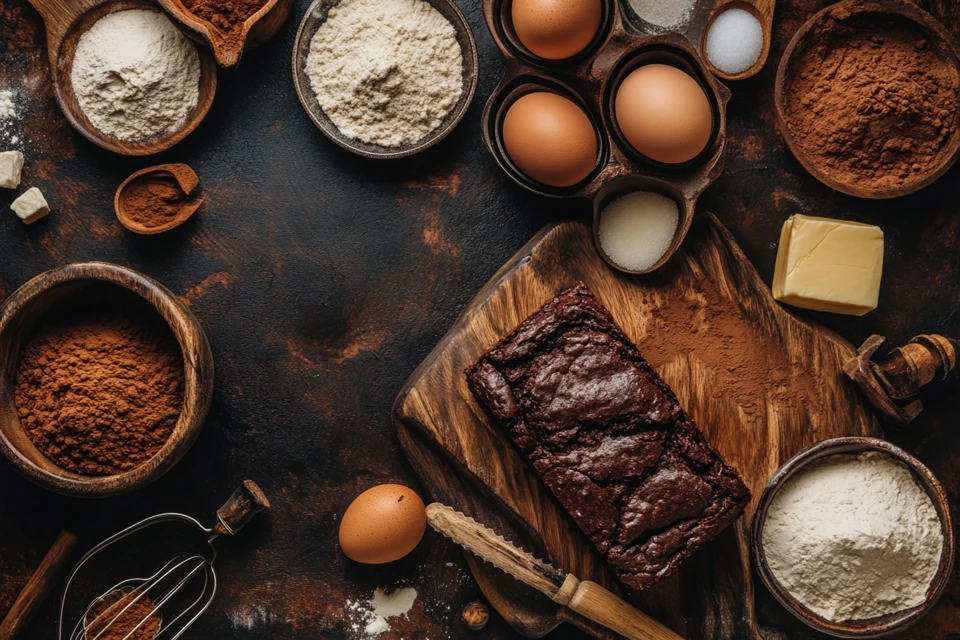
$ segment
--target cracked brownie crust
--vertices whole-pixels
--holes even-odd
[[[751,499],[748,488],[705,439],[664,381],[657,375],[586,286],[581,283],[555,297],[488,352],[466,372],[471,389],[495,422],[504,428],[531,463],[543,481],[586,534],[625,584],[639,590],[670,574],[698,548],[733,522]]]

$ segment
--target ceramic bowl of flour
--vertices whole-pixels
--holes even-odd
[[[452,27],[462,58],[459,70],[450,68],[450,57],[445,55],[425,56],[423,51],[410,51],[419,41],[411,40],[400,28],[397,43],[375,40],[368,34],[381,31],[360,25],[352,30],[345,23],[359,24],[355,17],[380,12],[387,22],[412,18],[406,15],[384,17],[392,8],[381,0],[315,0],[305,14],[296,35],[293,52],[292,67],[295,90],[309,118],[328,138],[341,147],[364,157],[380,159],[397,159],[411,156],[435,145],[447,136],[463,119],[473,99],[478,81],[478,52],[469,24],[452,0],[423,0]],[[401,119],[403,125],[395,128],[388,115],[369,105],[390,102],[411,105],[429,115],[433,108],[433,93],[452,103],[443,115],[433,114],[425,117],[431,122],[421,130],[416,118]],[[343,31],[330,39],[335,46],[311,57],[311,47],[318,30],[327,23],[332,10],[340,5],[344,14],[336,24]],[[325,112],[313,84],[318,79],[324,83],[327,101],[335,105],[331,114]],[[433,46],[445,40],[436,33],[424,34],[425,41]],[[459,82],[459,94],[454,102],[448,86],[452,82]],[[377,67],[357,68],[356,57]],[[417,88],[395,86],[408,78]],[[437,78],[431,79],[431,67],[436,66]],[[411,74],[411,67],[428,72]],[[417,64],[417,55],[430,62]],[[436,21],[427,20],[424,24],[436,26]],[[391,130],[398,135],[390,140]],[[381,52],[379,60],[370,59]]]
[[[768,482],[754,517],[751,549],[756,570],[769,591],[789,612],[815,630],[840,638],[878,638],[902,631],[931,610],[945,591],[952,571],[955,556],[953,527],[946,492],[928,468],[908,453],[884,440],[862,437],[828,439],[804,450],[784,464]],[[884,615],[841,620],[843,613],[863,606],[851,600],[862,597],[871,603],[888,602],[891,609],[900,597],[914,604]],[[886,546],[878,551],[849,551],[849,558],[842,556],[852,531],[858,533],[874,530],[872,541]],[[906,519],[899,523],[876,517],[901,507]],[[846,590],[831,582],[829,564],[835,565],[834,574],[847,577]],[[872,584],[883,585],[884,594],[872,594],[868,571],[881,576]],[[778,542],[786,540],[793,555],[787,566]],[[899,550],[910,545],[927,553],[912,556]],[[830,511],[830,505],[844,505],[837,514]],[[858,517],[845,523],[847,512]],[[848,577],[860,571],[864,579]],[[827,617],[826,608],[839,614]],[[895,507],[888,512],[885,500]],[[910,558],[909,562],[900,562],[901,556]],[[912,509],[911,495],[918,508]],[[793,581],[790,589],[783,583]]]

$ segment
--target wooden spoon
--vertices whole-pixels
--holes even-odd
[[[712,73],[723,80],[730,81],[744,80],[754,76],[763,68],[769,55],[771,44],[773,20],[776,0],[719,0],[703,32],[700,49],[706,62]],[[707,38],[714,21],[727,9],[743,9],[752,14],[760,23],[763,34],[763,46],[760,56],[755,64],[748,69],[738,74],[728,74],[715,67],[708,57],[706,47]]]
[[[146,226],[134,220],[131,214],[125,208],[123,195],[135,182],[147,178],[167,178],[171,177],[175,180],[185,196],[190,196],[199,184],[199,178],[192,168],[185,164],[179,163],[174,163],[149,167],[136,172],[130,176],[121,184],[116,193],[114,201],[116,215],[123,226],[129,230],[139,234],[148,235],[158,234],[175,228],[191,217],[203,203],[203,197],[196,198],[192,201],[185,201],[176,217],[163,225],[155,226]]]
[[[67,120],[85,137],[102,148],[124,155],[149,155],[168,149],[182,140],[198,126],[211,107],[216,89],[216,65],[208,50],[198,47],[201,71],[198,103],[180,127],[149,140],[134,142],[118,140],[99,131],[89,120],[80,107],[71,83],[71,70],[79,38],[100,19],[110,13],[131,9],[159,10],[155,4],[146,0],[29,0],[45,20],[47,35],[47,46],[56,98]]]
[[[256,47],[273,37],[279,30],[289,16],[293,5],[293,0],[267,0],[260,9],[229,33],[222,31],[206,20],[187,10],[182,0],[158,0],[159,4],[165,9],[189,31],[208,43],[218,64],[227,68],[236,66],[244,50]]]

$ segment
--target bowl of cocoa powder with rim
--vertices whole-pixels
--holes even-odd
[[[128,492],[152,482],[171,469],[191,447],[203,426],[212,398],[214,368],[209,344],[196,318],[169,290],[146,276],[117,265],[93,262],[71,264],[39,275],[17,289],[0,308],[0,450],[20,473],[40,485],[62,494],[87,497],[105,497]]]
[[[813,16],[793,37],[782,58],[776,79],[775,100],[778,128],[795,157],[816,179],[847,195],[876,199],[896,198],[924,188],[942,176],[956,162],[960,149],[960,54],[949,32],[932,16],[907,0],[849,0],[828,7]]]

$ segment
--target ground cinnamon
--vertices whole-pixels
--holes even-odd
[[[17,376],[15,401],[21,425],[35,447],[59,467],[88,476],[110,475],[135,469],[156,454],[169,438],[178,419],[183,397],[184,374],[182,354],[176,341],[160,317],[139,298],[125,299],[115,304],[87,297],[82,310],[74,303],[57,309],[23,349]]]
[[[139,172],[132,177],[120,187],[116,201],[117,214],[125,225],[141,232],[149,232],[153,230],[167,230],[183,222],[191,216],[202,203],[202,199],[195,190],[199,182],[195,172],[186,164],[171,164],[155,167]]]
[[[161,618],[154,612],[155,606],[148,594],[131,589],[125,592],[118,591],[107,596],[91,609],[87,616],[87,624],[86,637],[101,640],[151,640],[157,637],[161,624]]]
[[[184,5],[188,11],[208,22],[225,34],[239,30],[247,20],[264,6],[268,0],[184,0]]]
[[[795,54],[786,85],[785,112],[788,126],[799,146],[823,171],[844,184],[856,183],[868,188],[899,188],[939,167],[951,137],[955,136],[960,78],[949,58],[938,51],[929,37],[918,25],[899,16],[862,13],[852,15],[842,7],[831,8],[828,19],[808,34],[809,44]]]

